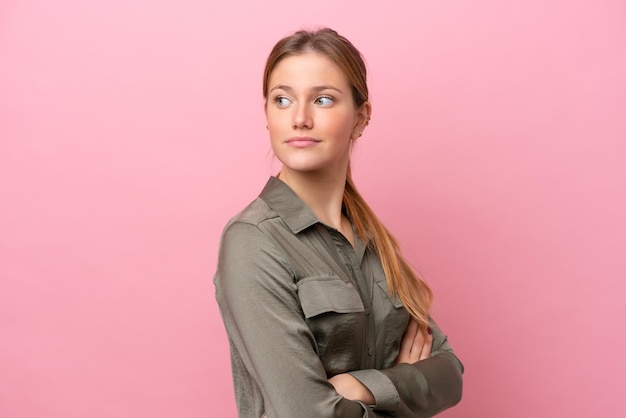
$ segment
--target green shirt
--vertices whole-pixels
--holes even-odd
[[[433,346],[430,358],[413,364],[393,365],[410,316],[398,298],[390,296],[385,276],[377,253],[356,236],[354,248],[339,231],[320,222],[304,202],[281,180],[271,177],[259,197],[228,223],[222,235],[217,271],[214,278],[217,299],[230,343],[232,369],[239,417],[259,418],[264,414],[271,418],[376,417],[429,417],[455,404],[461,399],[463,367],[438,327],[433,325]],[[347,371],[369,388],[376,400],[374,406],[348,400],[338,395],[327,379]]]

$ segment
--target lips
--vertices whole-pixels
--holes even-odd
[[[292,137],[286,141],[287,144],[294,147],[299,148],[304,148],[313,146],[322,141],[319,140],[311,137]]]

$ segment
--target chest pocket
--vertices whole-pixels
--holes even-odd
[[[403,308],[404,306],[401,300],[397,294],[392,295],[390,294],[388,285],[387,281],[383,278],[383,280],[377,280],[377,284],[382,291],[395,308]]]
[[[345,282],[335,275],[324,277],[308,277],[299,281],[297,285],[301,307],[305,317],[306,322],[314,337],[316,351],[328,376],[334,375],[358,368],[362,357],[367,325],[364,305],[357,290],[349,283]]]
[[[379,291],[376,300],[377,311],[382,313],[379,319],[384,324],[378,328],[382,331],[378,337],[380,341],[384,344],[384,350],[385,354],[381,368],[387,368],[392,366],[394,360],[399,352],[400,346],[404,332],[409,322],[410,315],[404,308],[404,306],[397,294],[391,296],[387,282],[383,276],[383,280],[378,280],[377,283]]]
[[[364,306],[357,290],[349,283],[345,282],[336,276],[329,276],[327,277],[310,277],[302,279],[297,283],[299,296],[302,309],[306,318],[309,319],[324,313],[334,312],[337,313],[348,313],[365,312]]]

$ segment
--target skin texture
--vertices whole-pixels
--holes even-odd
[[[353,243],[352,230],[349,222],[341,212],[341,208],[350,152],[354,140],[359,137],[365,128],[371,111],[371,106],[367,102],[358,108],[353,101],[350,84],[340,69],[325,56],[317,53],[306,53],[285,58],[276,65],[269,78],[266,111],[267,122],[273,152],[283,165],[279,178],[290,186],[294,191],[312,210],[321,221],[343,233],[349,241]],[[289,140],[295,137],[309,138],[313,141],[304,147],[299,147]]]
[[[357,108],[354,101],[350,84],[340,68],[322,54],[312,52],[288,57],[279,62],[270,75],[265,109],[271,144],[274,153],[283,165],[279,178],[291,187],[294,191],[311,209],[321,221],[338,230],[353,244],[352,225],[341,211],[351,147],[364,131],[371,115],[371,105],[367,102]],[[411,320],[403,338],[396,363],[412,363],[429,357],[433,338],[424,330],[418,329],[417,321]],[[350,374],[340,374],[328,379],[339,394],[350,400],[358,400],[368,404],[375,404],[375,399],[369,390]]]
[[[428,329],[420,328],[417,321],[412,318],[409,323],[406,330],[401,343],[400,351],[396,359],[395,364],[404,363],[412,364],[418,361],[426,359],[430,356],[433,338]]]
[[[317,53],[308,53],[284,58],[274,69],[270,77],[266,113],[272,148],[275,154],[283,164],[282,176],[291,176],[294,172],[326,177],[345,178],[352,140],[356,139],[363,130],[362,123],[368,109],[357,109],[352,98],[351,88],[341,70],[326,57]],[[312,137],[316,142],[313,146],[305,148],[297,148],[288,142],[291,137]]]

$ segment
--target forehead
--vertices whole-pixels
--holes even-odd
[[[275,66],[270,75],[269,80],[269,88],[271,89],[276,85],[281,84],[288,85],[292,87],[304,87],[331,84],[336,87],[340,87],[345,88],[349,86],[348,80],[342,70],[337,65],[324,55],[316,52],[307,53],[290,56],[282,60]]]

